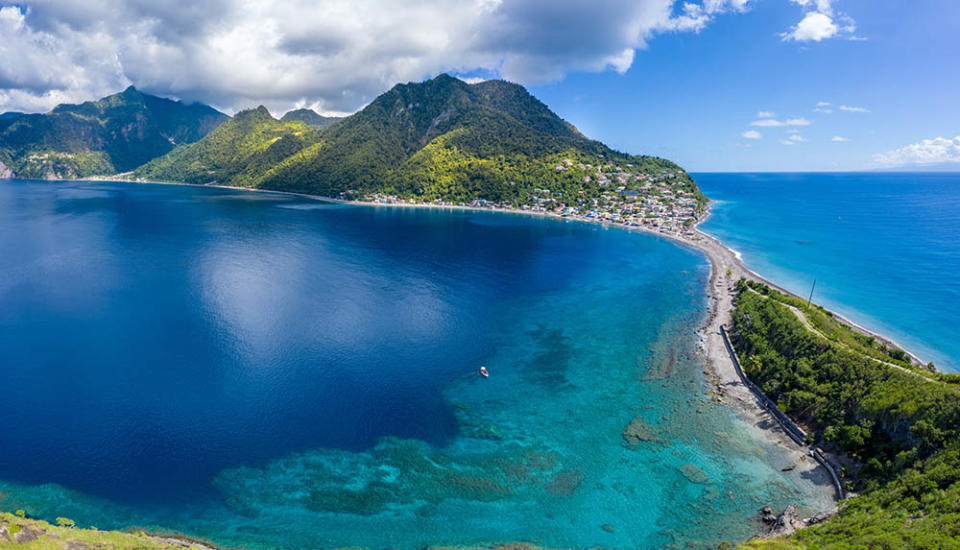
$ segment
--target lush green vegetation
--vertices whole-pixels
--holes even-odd
[[[864,465],[858,476],[847,482],[864,494],[849,501],[837,516],[822,525],[800,531],[788,540],[754,541],[749,546],[781,548],[956,548],[960,547],[960,399],[956,386],[921,367],[910,366],[901,352],[893,350],[836,322],[826,311],[753,282],[739,282],[731,337],[748,375],[795,420],[806,425],[825,446],[834,446],[859,460]],[[806,327],[796,312],[801,312],[815,330]]]
[[[7,117],[0,121],[0,161],[21,178],[63,178],[110,174],[128,171],[152,159],[170,152],[177,144],[194,142],[201,139],[227,119],[225,115],[205,105],[183,103],[144,94],[131,87],[124,91],[101,99],[76,105],[62,104],[46,114],[33,114]]]
[[[169,549],[192,550],[209,550],[210,546],[193,543],[185,539],[160,538],[139,532],[100,531],[93,527],[84,529],[76,528],[74,521],[68,518],[57,518],[56,525],[40,520],[28,518],[19,510],[16,514],[0,513],[0,548],[14,548],[26,550],[44,550],[94,548],[105,548],[121,550],[152,550]]]
[[[279,122],[263,107],[239,113],[232,119],[204,105],[188,105],[144,94],[132,88],[97,101],[74,105],[61,105],[46,115],[12,115],[0,119],[0,162],[17,176],[31,178],[67,178],[135,171],[136,179],[219,184],[290,191],[360,199],[373,193],[429,201],[468,202],[479,199],[510,205],[527,205],[547,197],[556,204],[589,207],[627,184],[629,190],[648,183],[695,200],[701,211],[708,202],[689,175],[674,163],[657,157],[625,155],[587,138],[518,85],[496,80],[471,85],[443,74],[429,81],[395,86],[358,113],[346,118],[324,117],[307,108],[290,111]]]
[[[331,117],[323,116],[310,109],[303,108],[287,112],[281,119],[283,122],[298,121],[302,122],[308,126],[317,129],[325,128],[342,120],[342,117]]]
[[[263,106],[256,109],[241,112],[220,126],[201,141],[179,147],[167,155],[153,160],[135,171],[135,177],[151,180],[184,182],[189,183],[215,183],[242,186],[254,186],[273,165],[316,142],[319,134],[302,122],[296,120],[284,122],[275,120]]]
[[[318,114],[305,110],[290,112],[278,123],[263,108],[243,124],[227,124],[198,143],[181,148],[137,170],[136,177],[157,180],[218,183],[353,198],[378,193],[406,198],[468,202],[477,198],[521,205],[546,188],[558,202],[577,205],[598,197],[606,190],[597,181],[598,170],[666,176],[678,191],[693,193],[702,208],[707,201],[691,178],[676,165],[661,158],[621,154],[585,137],[520,86],[496,80],[472,85],[446,75],[421,83],[398,85],[355,114],[333,124],[318,125]],[[307,132],[290,119],[306,122],[313,131]],[[572,166],[555,169],[566,158],[575,162]]]

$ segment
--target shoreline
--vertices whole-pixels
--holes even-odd
[[[398,208],[413,208],[486,212],[495,212],[572,221],[631,231],[639,231],[658,236],[692,247],[704,253],[713,266],[718,257],[729,256],[725,266],[745,278],[762,283],[784,294],[801,299],[805,298],[768,279],[747,267],[740,252],[724,244],[717,238],[703,231],[699,227],[712,215],[709,203],[704,215],[689,229],[690,236],[661,231],[642,226],[633,226],[572,215],[560,215],[549,212],[508,208],[426,203],[389,203],[373,201],[349,200],[304,193],[214,184],[195,184],[171,181],[139,180],[124,179],[125,173],[115,176],[81,178],[75,181],[138,183],[210,188],[285,195],[338,204]],[[891,348],[903,351],[916,366],[925,366],[929,364],[917,355],[894,340],[865,327],[834,311],[826,308],[836,320],[862,334],[872,337]],[[712,285],[708,289],[708,295],[712,290]]]
[[[813,482],[836,497],[828,508],[811,510],[818,516],[836,513],[840,496],[835,490],[832,473],[812,458],[810,446],[795,442],[776,418],[764,406],[748,386],[743,383],[723,339],[720,326],[730,326],[735,284],[741,277],[763,283],[787,295],[802,298],[765,278],[747,267],[739,253],[699,228],[711,215],[709,206],[691,229],[681,234],[640,226],[633,226],[580,216],[509,208],[427,203],[400,203],[341,199],[310,194],[222,185],[153,181],[135,181],[118,178],[87,178],[79,181],[89,181],[177,185],[285,195],[334,204],[383,207],[494,212],[570,221],[645,233],[661,237],[696,250],[705,255],[710,265],[710,273],[707,285],[707,311],[702,325],[696,330],[697,346],[706,367],[704,371],[715,390],[714,398],[719,403],[731,406],[731,410],[740,420],[753,426],[789,460],[795,474],[810,478]],[[890,339],[869,330],[831,311],[838,321],[891,347],[903,350],[915,364],[924,365],[919,357]]]

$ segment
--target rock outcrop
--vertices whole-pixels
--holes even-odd
[[[791,534],[798,529],[805,527],[808,524],[800,518],[796,504],[791,504],[780,515],[774,515],[770,506],[765,506],[761,511],[761,518],[764,523],[769,526],[768,532],[760,536],[760,538],[773,538]]]
[[[2,162],[0,162],[0,179],[13,179],[17,175],[8,167]]]

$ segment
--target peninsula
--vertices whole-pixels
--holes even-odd
[[[620,153],[586,137],[518,85],[497,80],[470,84],[443,74],[427,82],[398,85],[349,118],[333,119],[300,111],[276,120],[263,106],[228,117],[205,106],[168,102],[130,89],[100,101],[54,109],[50,114],[9,117],[0,122],[0,175],[52,179],[77,177],[218,186],[301,194],[321,199],[395,207],[471,208],[556,217],[650,232],[703,251],[710,261],[709,312],[700,336],[704,356],[715,378],[717,399],[734,405],[746,422],[771,429],[797,468],[806,469],[839,497],[861,495],[842,503],[833,518],[820,515],[804,520],[784,514],[767,534],[793,537],[750,541],[751,546],[820,547],[842,540],[865,545],[944,547],[958,536],[960,473],[958,377],[937,372],[895,344],[784,291],[747,268],[734,252],[696,227],[709,214],[708,201],[690,175],[668,159]],[[3,516],[6,539],[19,543],[15,532],[33,528],[22,518]],[[89,139],[66,139],[66,129],[87,128],[118,128]],[[808,443],[827,451],[820,462],[813,460]],[[789,437],[790,422],[800,425],[804,438]],[[776,427],[782,414],[791,418],[786,429]],[[795,534],[794,528],[816,525]]]

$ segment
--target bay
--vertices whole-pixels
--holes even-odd
[[[762,434],[710,399],[693,334],[704,318],[709,267],[701,254],[658,237],[592,225],[494,213],[347,206],[287,195],[195,187],[81,182],[0,181],[0,418],[0,490],[3,508],[48,519],[63,516],[103,529],[143,526],[175,530],[231,546],[250,548],[394,547],[522,541],[562,547],[652,548],[745,539],[756,531],[755,514],[762,505],[816,509],[830,501],[831,491],[783,468],[785,459]],[[479,365],[488,366],[490,379],[477,376]]]

